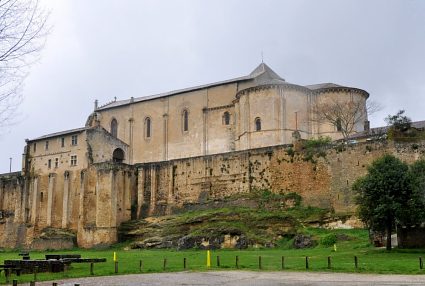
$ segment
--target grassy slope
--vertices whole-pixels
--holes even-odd
[[[120,236],[125,240],[145,241],[146,240],[162,238],[166,241],[175,241],[184,236],[211,238],[222,237],[227,234],[236,235],[242,235],[249,241],[249,245],[276,245],[282,237],[292,237],[310,223],[319,223],[329,216],[328,210],[297,205],[293,208],[294,194],[273,194],[267,191],[258,191],[248,194],[244,194],[237,197],[228,198],[219,208],[209,208],[205,210],[190,211],[175,215],[132,221],[123,224],[120,229]],[[290,200],[291,207],[286,206]]]

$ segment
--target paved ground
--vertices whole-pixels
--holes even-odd
[[[327,286],[346,285],[350,286],[383,285],[425,285],[425,275],[385,275],[363,274],[325,273],[285,272],[260,272],[238,271],[212,271],[208,272],[187,272],[152,274],[141,274],[112,276],[83,278],[58,281],[58,285],[67,286],[73,286],[76,282],[83,286],[113,286],[120,285],[124,286],[147,285],[159,286],[182,285],[227,285],[231,286],[252,285],[264,286],[277,285],[320,286]],[[51,286],[53,282],[38,282],[36,286]]]

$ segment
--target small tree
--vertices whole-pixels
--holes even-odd
[[[392,129],[396,132],[400,133],[405,132],[410,129],[411,125],[411,119],[408,117],[404,115],[405,111],[406,110],[399,110],[396,115],[388,115],[385,119],[385,120],[390,127]]]
[[[358,99],[348,100],[335,99],[328,101],[319,101],[312,105],[312,111],[313,115],[312,120],[321,123],[327,123],[336,127],[338,132],[340,132],[346,142],[349,137],[357,132],[356,127],[360,124],[365,124],[369,114],[370,115],[380,110],[380,106],[375,102]]]
[[[408,206],[407,210],[406,215],[403,219],[404,225],[412,225],[424,222],[425,218],[425,160],[422,159],[414,162],[413,164],[409,166],[409,179],[411,184],[412,194],[411,198],[408,202]]]
[[[356,202],[359,207],[359,217],[370,228],[377,231],[386,231],[387,236],[386,245],[386,250],[391,250],[391,235],[393,227],[396,223],[403,222],[412,217],[409,211],[409,206],[413,199],[410,177],[408,174],[408,165],[391,155],[385,155],[374,161],[368,168],[368,174],[358,179],[353,186],[353,190],[357,193]]]

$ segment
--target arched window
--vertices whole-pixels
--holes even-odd
[[[230,123],[230,113],[226,111],[225,113],[224,111],[223,117],[223,121],[224,125],[229,125]]]
[[[151,130],[152,132],[151,125],[151,118],[147,117],[145,120],[145,136],[146,138],[150,138],[151,136]]]
[[[335,123],[336,128],[338,132],[342,131],[342,125],[341,120],[342,119],[338,118]]]
[[[118,129],[118,123],[116,119],[114,117],[111,122],[111,124],[110,133],[113,135],[111,136],[117,137]]]
[[[186,131],[184,132],[188,131],[188,111],[186,110],[184,110],[182,115],[183,119],[182,117],[183,123],[183,131]]]
[[[261,131],[261,119],[257,117],[255,120],[255,131]]]
[[[122,163],[124,160],[124,151],[122,149],[118,148],[114,150],[112,156],[113,162]]]

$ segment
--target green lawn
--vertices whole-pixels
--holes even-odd
[[[288,248],[290,241],[282,241],[281,247],[272,249],[224,250],[211,251],[211,270],[230,269],[236,269],[236,256],[239,256],[239,269],[259,271],[259,256],[261,256],[262,264],[262,271],[282,271],[281,267],[282,256],[284,255],[285,267],[283,271],[323,271],[372,273],[425,274],[425,270],[419,270],[419,256],[425,256],[425,250],[394,250],[390,252],[372,247],[367,242],[367,232],[362,230],[342,230],[332,232],[348,235],[352,240],[337,242],[337,252],[333,251],[333,246],[325,247],[320,245],[314,248],[299,250]],[[206,262],[207,252],[200,250],[188,250],[184,251],[168,250],[123,250],[123,245],[118,245],[112,248],[101,250],[87,250],[77,249],[65,251],[51,251],[47,253],[81,254],[83,258],[107,258],[107,262],[95,264],[94,271],[95,275],[114,275],[113,251],[116,251],[119,263],[119,274],[140,273],[139,262],[143,261],[142,273],[170,271],[183,271],[183,261],[186,257],[188,271],[207,271]],[[72,264],[72,268],[64,273],[38,273],[37,280],[51,280],[75,277],[90,276],[90,264]],[[18,251],[0,252],[1,263],[5,259],[19,259]],[[305,232],[312,234],[319,239],[329,234],[329,231],[317,229],[309,229]],[[17,277],[13,275],[12,279],[16,279],[20,282],[27,282],[33,280],[33,274]],[[30,252],[31,258],[43,258],[47,252]],[[327,256],[331,256],[332,268],[327,268]],[[305,261],[305,256],[309,256],[309,269],[306,270]],[[354,266],[354,256],[358,256],[358,270]],[[5,283],[4,272],[0,278],[0,283]],[[218,255],[220,259],[220,268],[216,263]],[[164,257],[166,261],[166,269],[163,270]]]

